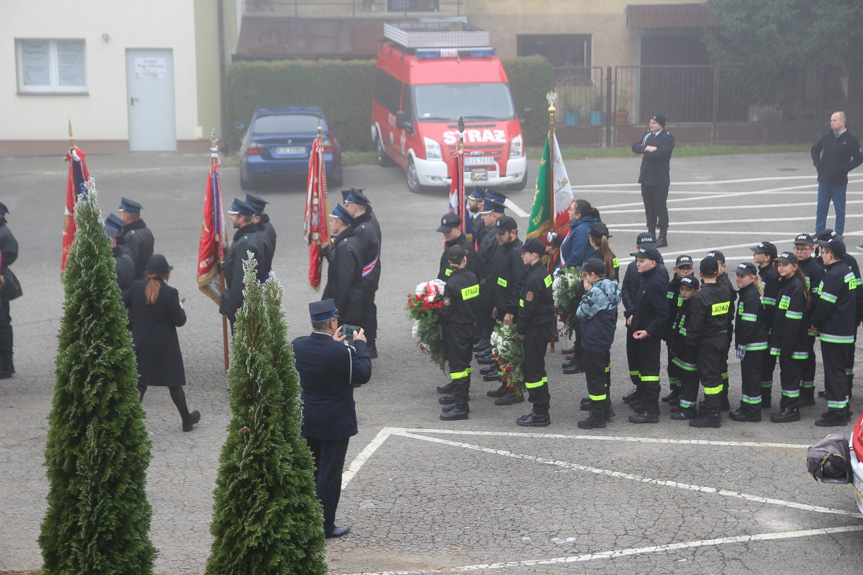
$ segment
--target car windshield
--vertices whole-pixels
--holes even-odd
[[[255,121],[252,131],[256,134],[304,133],[316,133],[319,121],[325,133],[328,129],[325,121],[317,115],[309,114],[275,114],[258,117]]]
[[[473,83],[469,84],[439,84],[414,86],[417,119],[423,120],[456,121],[461,114],[466,120],[510,120],[515,118],[513,102],[508,86],[503,83]]]

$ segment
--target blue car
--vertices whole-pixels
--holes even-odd
[[[333,186],[341,186],[343,182],[342,169],[342,151],[337,136],[331,128],[322,109],[318,107],[280,106],[255,110],[240,148],[240,176],[242,189],[250,189],[263,182],[291,176],[307,176],[312,143],[317,136],[318,125],[323,131],[327,182]]]

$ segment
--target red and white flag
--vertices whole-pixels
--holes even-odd
[[[62,240],[61,272],[65,270],[67,256],[73,244],[77,228],[74,218],[74,210],[79,196],[85,196],[87,192],[86,184],[89,180],[89,173],[84,159],[87,155],[77,147],[73,146],[66,155],[66,161],[70,163],[67,181],[66,199],[64,219],[64,228]]]
[[[218,268],[217,264],[224,260],[224,253],[227,248],[226,227],[223,215],[223,210],[220,187],[219,162],[218,154],[213,152],[210,164],[209,173],[207,181],[200,239],[197,272],[197,281],[200,290],[218,304],[221,298],[221,288]]]
[[[321,246],[329,244],[327,191],[324,152],[320,135],[313,143],[310,157],[303,231],[309,245],[309,279],[311,287],[316,290],[320,287],[322,272],[322,257]]]
[[[464,165],[464,158],[463,151],[456,150],[453,154],[453,159],[450,165],[451,179],[451,186],[449,196],[449,212],[458,214],[460,218],[460,229],[464,234],[466,230],[465,211],[466,213],[465,202]]]

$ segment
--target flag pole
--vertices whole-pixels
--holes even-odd
[[[224,251],[222,248],[221,225],[216,225],[214,237],[219,258],[219,285],[220,293],[224,295],[225,289],[225,280],[223,267],[224,261]],[[211,178],[213,173],[218,170],[219,154],[218,140],[216,136],[215,127],[211,131],[211,143],[210,150],[211,154],[210,167]],[[228,341],[227,318],[225,314],[220,314],[222,319],[223,348],[224,360],[224,368],[227,373],[229,367],[229,350]],[[221,202],[213,201],[213,207],[214,211],[221,211]],[[217,223],[224,216],[220,212],[214,220]],[[214,188],[213,192],[218,194],[221,198],[220,184],[218,191]]]
[[[549,118],[549,130],[547,138],[549,149],[549,158],[552,164],[548,166],[549,189],[549,202],[550,208],[549,212],[550,222],[549,231],[555,231],[556,216],[554,176],[554,156],[553,137],[555,133],[554,123],[555,105],[558,95],[554,91],[547,93],[547,97]],[[550,273],[553,271],[557,257],[553,248],[548,261],[548,269]],[[556,332],[553,332],[550,338],[550,349],[553,354],[555,350],[555,346]]]
[[[464,175],[465,166],[464,165],[464,134],[465,128],[463,116],[460,114],[458,122],[458,130],[459,134],[456,153],[457,153],[456,164],[456,173],[452,176],[458,178],[457,191],[458,205],[458,209],[460,220],[460,229],[462,233],[466,233],[466,219]]]

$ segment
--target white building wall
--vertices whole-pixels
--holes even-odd
[[[71,120],[76,140],[129,140],[125,53],[127,49],[149,48],[172,49],[174,65],[176,135],[177,141],[201,138],[201,129],[198,125],[194,13],[193,0],[149,0],[145,2],[126,0],[4,0],[0,20],[0,140],[62,140],[67,138],[67,121]],[[35,95],[18,93],[18,81],[16,43],[17,39],[85,40],[87,95]]]

